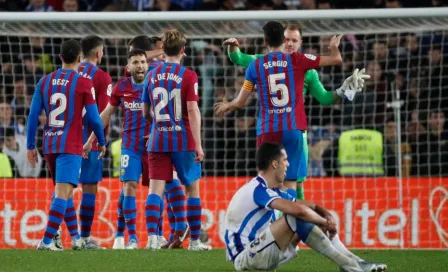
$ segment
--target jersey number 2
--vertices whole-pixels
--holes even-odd
[[[174,110],[175,120],[178,121],[182,119],[182,109],[181,96],[180,89],[177,88],[172,90],[170,93],[163,87],[156,87],[153,92],[153,99],[156,100],[161,96],[159,103],[155,107],[154,111],[155,113],[155,117],[157,122],[170,121],[170,114],[162,114],[161,111],[163,109],[168,105],[169,100],[174,99]]]
[[[65,95],[66,94],[58,93],[54,93],[50,98],[50,104],[52,105],[56,105],[59,100],[59,106],[50,112],[49,117],[49,126],[54,127],[62,127],[66,124],[64,120],[58,120],[56,119],[57,117],[65,112],[67,105],[67,99]]]
[[[276,74],[273,74],[269,75],[269,88],[271,96],[271,101],[273,105],[278,107],[282,107],[286,106],[289,102],[289,92],[288,87],[284,84],[281,83],[277,84],[277,81],[284,80],[285,78],[285,73],[280,73]],[[280,92],[281,99],[278,98],[278,96],[274,96],[272,95],[276,95],[279,90]]]

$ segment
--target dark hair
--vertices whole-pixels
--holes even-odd
[[[151,40],[154,44],[159,41],[163,41],[162,40],[160,37],[156,36],[152,36],[151,39]]]
[[[100,46],[104,45],[104,40],[98,36],[94,35],[90,35],[85,37],[81,40],[81,44],[82,52],[84,57],[93,57],[93,54],[97,52],[94,50]]]
[[[137,36],[135,37],[129,41],[128,46],[128,48],[133,47],[133,49],[140,49],[145,51],[149,51],[154,49],[154,42],[149,37],[145,36]]]
[[[272,161],[277,160],[281,157],[282,153],[282,151],[284,148],[281,144],[271,143],[263,143],[258,149],[256,155],[256,163],[258,170],[263,171],[267,170],[271,164]]]
[[[264,38],[269,46],[272,47],[278,47],[283,43],[284,39],[284,27],[280,22],[274,21],[270,21],[264,25],[263,30],[264,34]]]
[[[76,62],[78,58],[81,53],[81,47],[80,42],[76,40],[71,39],[62,43],[61,46],[60,55],[62,59],[65,64],[71,64]]]
[[[134,49],[130,51],[129,51],[128,55],[128,59],[130,59],[134,56],[145,56],[145,60],[146,58],[146,52],[144,50],[138,49]]]

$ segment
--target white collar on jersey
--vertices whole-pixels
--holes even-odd
[[[268,187],[267,184],[267,182],[265,178],[260,175],[259,174],[256,178],[257,181],[263,184],[267,187]]]

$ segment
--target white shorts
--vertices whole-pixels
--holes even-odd
[[[245,248],[236,258],[234,261],[234,266],[237,271],[248,270],[274,270],[281,264],[288,262],[298,255],[293,245],[290,245],[286,251],[282,252],[276,243],[269,226],[265,231],[249,244]]]

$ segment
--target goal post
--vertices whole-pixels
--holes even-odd
[[[342,66],[318,69],[319,78],[327,91],[336,90],[355,68],[365,68],[371,77],[362,93],[357,94],[353,102],[345,101],[336,105],[321,105],[308,91],[304,99],[309,127],[307,138],[309,143],[309,176],[304,185],[306,199],[318,202],[331,209],[338,223],[341,240],[350,247],[372,249],[395,248],[431,248],[444,249],[448,248],[448,152],[446,130],[448,117],[448,8],[423,8],[418,9],[369,9],[347,10],[198,12],[174,12],[24,13],[0,12],[0,101],[0,125],[15,124],[17,142],[23,138],[25,123],[35,85],[41,76],[61,66],[58,56],[61,41],[95,34],[105,39],[105,55],[100,67],[111,74],[114,82],[121,78],[126,64],[127,42],[137,35],[159,36],[165,29],[176,28],[188,37],[187,52],[183,64],[198,73],[203,125],[202,138],[206,158],[203,164],[204,177],[201,182],[201,194],[204,209],[203,226],[214,247],[223,247],[224,218],[227,206],[234,192],[256,174],[255,161],[257,97],[253,95],[245,108],[229,115],[216,116],[213,111],[213,103],[234,98],[244,82],[244,68],[234,65],[227,55],[227,49],[221,45],[226,38],[235,37],[240,41],[240,51],[251,54],[266,54],[261,29],[265,21],[278,20],[285,24],[298,23],[303,29],[302,53],[326,55],[330,35],[345,33],[340,49],[344,60]],[[53,186],[44,169],[38,177],[23,177],[26,171],[17,168],[12,177],[0,177],[0,248],[33,246],[42,237]],[[355,129],[375,130],[381,133],[384,176],[340,177],[339,149],[346,147],[339,141],[342,133]],[[104,179],[100,184],[96,218],[93,224],[92,236],[104,246],[111,247],[116,229],[116,203],[121,185],[117,178],[119,164],[115,163],[118,154],[110,148],[105,161]],[[142,248],[146,242],[144,207],[147,191],[146,187],[139,187],[137,228]],[[10,138],[0,135],[0,146],[18,168],[23,155],[10,144]],[[113,117],[110,129],[111,142],[118,146],[121,129],[121,116]],[[78,206],[81,193],[77,188],[74,200]],[[64,240],[68,243],[68,233],[64,230]],[[163,229],[168,234],[168,224]]]

